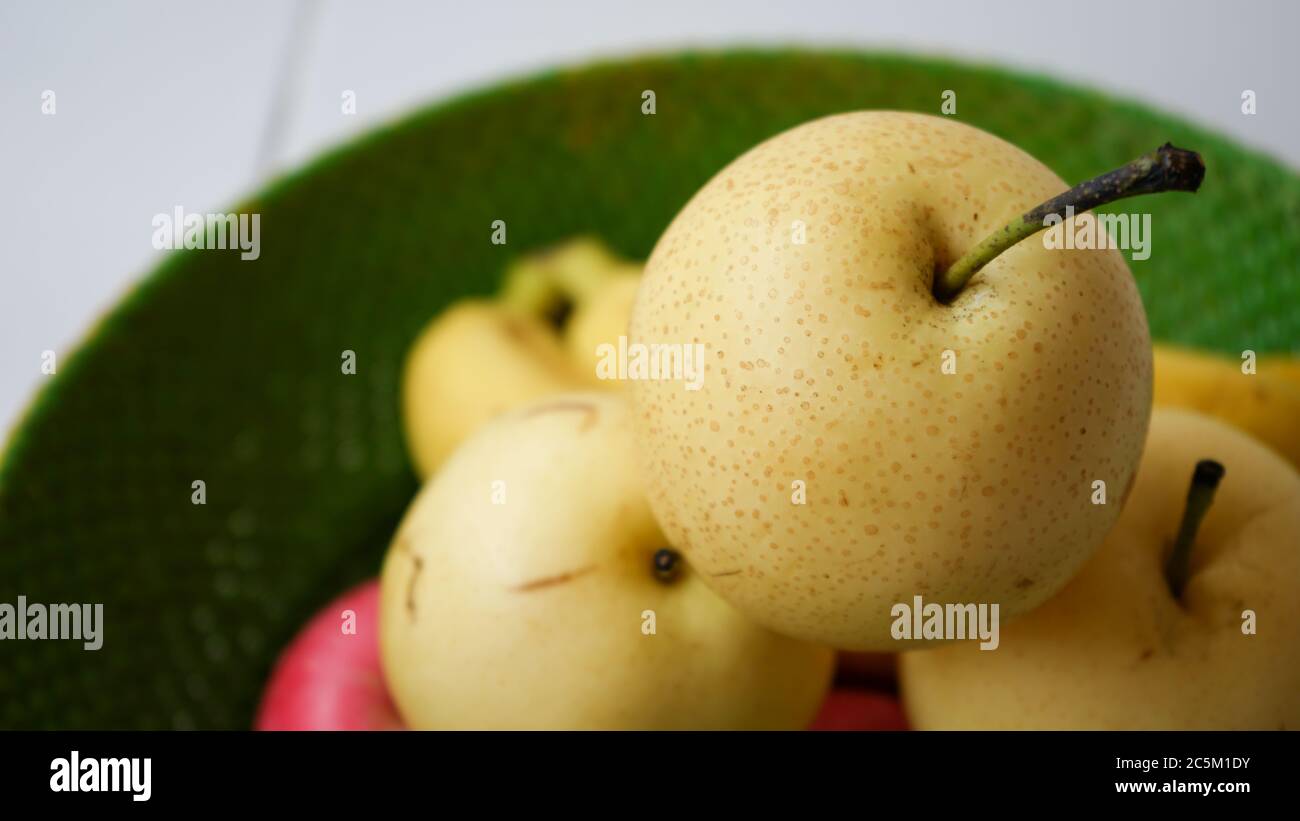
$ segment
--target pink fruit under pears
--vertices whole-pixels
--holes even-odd
[[[876,653],[841,652],[837,654],[836,680],[841,683],[868,689],[897,689],[897,656],[893,654]]]
[[[909,729],[901,705],[895,696],[877,691],[838,687],[830,692],[809,729],[816,731],[900,731]]]
[[[348,590],[317,613],[295,637],[278,659],[263,697],[254,726],[259,730],[378,730],[403,729],[403,724],[385,686],[380,662],[378,640],[378,615],[379,587],[373,579]],[[344,632],[351,625],[355,625],[355,632]]]

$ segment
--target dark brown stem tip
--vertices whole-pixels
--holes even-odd
[[[1211,459],[1199,460],[1195,467],[1192,482],[1194,488],[1216,489],[1226,472],[1223,464]]]
[[[1204,178],[1205,166],[1200,154],[1194,151],[1178,148],[1167,142],[1155,152],[1158,161],[1152,172],[1154,178],[1152,188],[1159,190],[1175,190],[1193,192],[1198,190]]]
[[[1049,213],[1064,218],[1072,208],[1074,213],[1080,213],[1118,200],[1142,195],[1172,191],[1196,192],[1204,179],[1205,165],[1199,153],[1166,144],[1117,169],[1081,183],[1040,205],[1023,216],[1027,230],[1035,232],[1043,227],[1043,220]]]
[[[1188,491],[1186,504],[1172,551],[1165,565],[1165,576],[1174,599],[1180,599],[1189,579],[1191,554],[1198,529],[1212,502],[1218,485],[1226,473],[1221,463],[1211,459],[1202,459],[1196,464]]]

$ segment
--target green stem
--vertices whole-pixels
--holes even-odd
[[[1225,472],[1224,466],[1215,460],[1199,460],[1194,470],[1180,527],[1171,553],[1165,567],[1165,575],[1174,599],[1180,599],[1188,580],[1191,554],[1197,531],[1212,502],[1219,483]]]
[[[1076,214],[1129,197],[1168,191],[1197,191],[1204,176],[1205,167],[1199,154],[1166,144],[1117,169],[1082,183],[1030,210],[993,233],[934,278],[933,291],[938,302],[948,303],[958,295],[974,274],[1007,249],[1048,227],[1046,218],[1053,213],[1064,220],[1068,212]]]

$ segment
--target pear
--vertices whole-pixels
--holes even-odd
[[[1270,354],[1259,357],[1258,368],[1259,373],[1268,375],[1272,378],[1284,380],[1300,389],[1300,357],[1287,354]]]
[[[1300,477],[1293,467],[1261,443],[1219,421],[1187,410],[1157,408],[1152,416],[1150,436],[1133,492],[1118,524],[1080,574],[1046,604],[1002,630],[999,649],[985,652],[970,642],[902,654],[900,674],[905,705],[913,726],[922,729],[1300,729],[1300,568]],[[1177,596],[1166,567],[1189,495],[1188,480],[1199,460],[1215,460],[1226,470],[1198,530],[1192,529],[1189,575]]]
[[[666,540],[651,515],[636,465],[630,412],[618,393],[594,392],[549,397],[501,416],[470,437],[416,497],[397,532],[382,570],[380,634],[383,669],[401,715],[412,728],[656,729],[727,728],[802,729],[813,719],[827,691],[834,661],[832,650],[777,635],[753,623],[717,596]]]
[[[950,119],[896,112],[863,112],[826,117],[779,134],[731,163],[692,198],[662,235],[650,257],[629,325],[632,345],[702,344],[708,365],[699,391],[667,378],[629,383],[652,507],[670,539],[722,595],[754,619],[787,635],[855,650],[892,652],[890,607],[920,594],[939,603],[998,602],[1004,619],[1027,612],[1050,597],[1081,567],[1114,524],[1139,459],[1151,405],[1151,345],[1141,297],[1118,250],[1049,248],[1044,241],[1018,241],[1044,228],[1046,218],[1144,191],[1194,189],[1205,171],[1197,154],[1166,146],[1062,196],[1065,184],[1045,166],[1007,141]]]
[[[642,269],[640,265],[626,264],[609,274],[605,281],[592,289],[588,298],[576,306],[564,329],[563,344],[570,360],[578,371],[593,385],[606,388],[621,386],[620,382],[598,378],[601,346],[608,345],[610,350],[617,350],[620,336],[626,336],[632,308],[640,282]]]
[[[625,332],[641,269],[639,265],[621,259],[595,238],[581,237],[523,257],[509,268],[497,298],[458,300],[423,329],[407,356],[402,381],[403,422],[408,449],[418,477],[427,479],[464,438],[497,414],[540,397],[587,387],[619,389],[620,383],[597,378],[595,350],[603,341],[615,342]]]
[[[538,315],[561,315],[576,304],[584,301],[612,275],[629,264],[594,236],[579,236],[525,255],[507,268],[500,291],[500,300],[513,307]]]
[[[1261,358],[1256,373],[1243,373],[1239,360],[1165,344],[1154,346],[1154,404],[1192,409],[1219,418],[1248,433],[1274,449],[1296,466],[1300,468],[1300,387],[1281,375],[1282,367]]]
[[[556,334],[544,321],[530,314],[487,300],[464,300],[453,305],[424,330],[409,351],[402,375],[402,417],[407,447],[417,474],[422,479],[431,475],[461,441],[494,416],[540,397],[577,389],[586,384],[571,364]]]

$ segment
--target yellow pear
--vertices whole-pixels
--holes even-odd
[[[484,300],[464,300],[450,307],[424,330],[408,354],[402,375],[402,417],[408,450],[419,478],[429,477],[461,441],[493,416],[537,398],[578,388],[585,384],[567,357],[554,331],[543,321],[527,313]]]
[[[1274,449],[1296,466],[1300,466],[1300,387],[1277,375],[1276,369],[1262,358],[1257,364],[1256,373],[1243,373],[1240,360],[1165,344],[1154,346],[1154,405],[1193,409],[1221,419],[1253,436]]]
[[[403,421],[409,451],[418,476],[426,479],[463,439],[495,415],[535,398],[585,386],[614,389],[619,383],[597,378],[595,349],[602,342],[625,333],[641,266],[621,260],[595,238],[581,237],[541,252],[527,255],[509,267],[500,296],[494,300],[461,300],[439,315],[422,332],[407,357],[402,384]]]
[[[575,369],[591,383],[601,387],[614,387],[620,383],[598,377],[598,367],[603,357],[618,349],[620,336],[625,338],[632,307],[641,278],[640,265],[626,264],[611,272],[606,280],[592,290],[588,298],[576,306],[563,331],[564,346]]]
[[[624,261],[596,237],[579,236],[521,257],[507,269],[501,289],[501,300],[518,309],[538,315],[552,314],[563,305],[572,305],[585,301],[593,291],[601,286],[610,274],[625,265]]]
[[[1272,378],[1284,380],[1300,389],[1300,357],[1284,354],[1268,354],[1260,357],[1258,364],[1258,373],[1268,375]]]
[[[920,729],[1300,729],[1300,476],[1288,463],[1246,434],[1192,411],[1156,408],[1149,439],[1132,495],[1115,529],[1077,577],[1045,605],[1002,629],[999,648],[988,652],[969,642],[901,655],[901,688],[912,725]],[[1190,575],[1180,599],[1173,595],[1164,567],[1189,495],[1188,482],[1199,459],[1216,459],[1226,470],[1192,544]]]
[[[950,119],[898,112],[862,112],[818,119],[771,138],[721,170],[677,215],[652,252],[633,311],[629,336],[633,345],[700,344],[708,365],[698,391],[667,378],[630,382],[653,511],[667,533],[710,584],[741,610],[778,632],[843,648],[892,652],[890,607],[919,593],[938,602],[998,601],[1005,619],[1030,610],[1058,590],[1078,570],[1113,525],[1140,456],[1150,409],[1151,351],[1145,314],[1132,277],[1119,251],[1049,248],[1037,238],[1006,249],[948,302],[935,297],[936,272],[965,257],[989,233],[1068,187],[1033,156],[992,135]],[[1106,504],[1094,504],[1101,482],[1110,494]]]
[[[717,596],[668,544],[651,515],[636,465],[629,411],[618,393],[596,392],[547,398],[495,419],[467,440],[417,496],[403,520],[384,563],[381,580],[381,649],[385,675],[402,716],[414,728],[624,729],[629,728],[805,728],[826,693],[833,665],[833,651],[777,635],[751,622]]]

